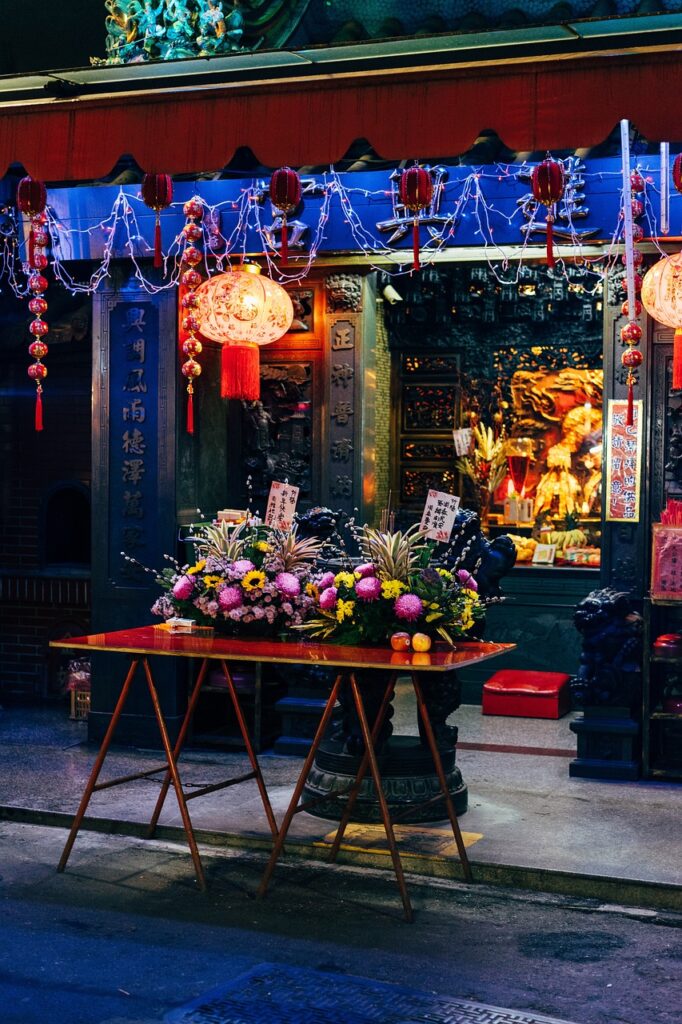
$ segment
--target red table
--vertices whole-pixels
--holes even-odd
[[[382,788],[380,770],[374,746],[394,690],[398,674],[410,676],[441,789],[435,800],[444,800],[466,879],[471,880],[471,872],[418,677],[422,673],[446,673],[507,652],[515,645],[477,642],[458,643],[454,650],[440,645],[428,653],[396,652],[387,647],[355,647],[307,642],[228,638],[204,629],[191,634],[171,633],[164,624],[54,641],[49,646],[71,649],[131,654],[131,661],[119,697],[73,823],[57,869],[63,872],[93,792],[164,771],[167,771],[150,823],[147,837],[152,837],[172,781],[200,888],[207,886],[187,806],[187,800],[255,778],[275,844],[259,889],[260,897],[265,893],[294,815],[312,805],[299,803],[303,787],[330,718],[343,680],[348,678],[365,743],[365,753],[349,792],[346,806],[330,852],[330,861],[335,860],[362,782],[368,770],[372,775],[394,868],[407,920],[413,916],[392,823]],[[229,667],[229,662],[308,664],[325,665],[338,671],[314,738],[302,768],[279,832]],[[177,764],[211,661],[217,661],[223,672],[252,769],[250,773],[185,794],[183,790]],[[150,694],[166,758],[163,766],[97,784],[98,778],[139,665],[141,664]],[[176,742],[172,748],[149,663],[149,656],[196,658],[202,662]],[[379,713],[371,730],[366,717],[361,687],[356,670],[388,670],[388,677]]]

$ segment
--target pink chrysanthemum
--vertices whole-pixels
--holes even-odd
[[[410,593],[400,595],[395,601],[394,608],[396,616],[400,619],[411,622],[415,621],[421,617],[423,607],[421,599],[417,595]]]
[[[355,592],[359,600],[368,601],[373,601],[379,599],[381,592],[381,582],[376,576],[368,576],[357,581],[355,585]]]
[[[335,577],[335,574],[332,572],[325,572],[316,583],[320,591],[321,592],[333,586]]]
[[[354,572],[358,574],[361,578],[372,577],[376,576],[376,571],[374,566],[371,562],[367,562],[355,567]]]
[[[249,572],[253,571],[255,568],[255,564],[248,559],[240,559],[233,562],[230,568],[230,575],[234,578],[241,579]]]
[[[328,587],[321,593],[319,601],[320,608],[325,611],[331,610],[335,607],[337,598],[337,590],[333,587]]]
[[[172,589],[172,593],[175,598],[179,600],[187,600],[192,594],[194,587],[194,581],[191,576],[183,575],[177,580]]]
[[[242,592],[240,586],[226,586],[220,592],[218,596],[219,607],[224,611],[230,611],[238,607],[242,604]]]
[[[275,585],[282,595],[291,598],[297,596],[300,592],[301,588],[299,579],[294,574],[287,572],[281,572],[275,578]]]
[[[478,591],[478,584],[474,577],[465,569],[461,569],[456,571],[456,576],[458,580],[463,587],[474,591]]]

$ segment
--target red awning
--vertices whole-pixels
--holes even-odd
[[[109,173],[122,154],[131,154],[143,169],[177,174],[219,170],[229,162],[238,146],[248,146],[264,165],[326,165],[340,160],[355,139],[367,139],[381,157],[394,159],[454,156],[468,150],[483,129],[494,130],[509,148],[518,152],[586,148],[604,140],[621,118],[628,118],[649,141],[682,140],[682,106],[678,101],[679,56],[664,47],[658,52],[608,54],[433,70],[338,76],[282,82],[61,100],[0,107],[0,170],[18,162],[32,175],[47,182],[97,179]]]

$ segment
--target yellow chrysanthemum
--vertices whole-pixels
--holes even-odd
[[[443,616],[444,613],[440,611],[435,611],[430,613],[425,617],[425,621],[428,623],[435,621]]]
[[[258,570],[253,570],[247,573],[246,573],[241,582],[243,588],[248,591],[255,589],[259,589],[263,587],[266,581],[266,577],[264,573]]]
[[[406,584],[399,580],[391,579],[392,580],[382,581],[381,586],[381,592],[383,598],[390,599],[394,599],[400,596],[400,594],[407,590]]]
[[[462,593],[466,596],[471,599],[472,603],[478,602],[478,596],[477,592],[471,589],[467,588],[463,588]]]
[[[344,601],[342,600],[337,603],[336,614],[337,622],[341,623],[345,620],[343,619],[352,617],[355,605],[355,602],[350,600]]]
[[[320,593],[319,588],[317,585],[309,581],[305,586],[305,591],[306,595],[312,597],[317,601],[319,598]]]
[[[452,574],[449,570],[442,568],[437,568],[437,573],[442,577],[447,580],[451,580],[453,578]]]
[[[266,552],[270,551],[270,545],[265,541],[257,541],[253,546],[256,550],[262,553],[266,553]]]
[[[344,585],[347,587],[353,587],[357,576],[352,572],[343,571],[336,574],[334,578],[334,583],[336,587]]]
[[[221,577],[217,575],[208,575],[203,577],[203,582],[206,587],[209,588],[217,586],[221,581]]]
[[[187,570],[187,574],[192,575],[202,572],[206,565],[206,560],[202,559],[193,566]]]

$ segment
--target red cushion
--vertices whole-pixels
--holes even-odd
[[[493,694],[521,695],[540,698],[555,698],[569,682],[570,676],[564,673],[508,669],[498,671],[484,684],[483,691]]]

